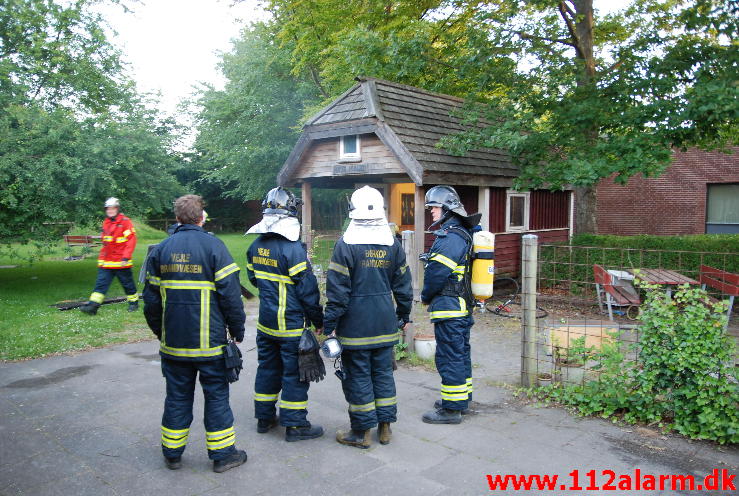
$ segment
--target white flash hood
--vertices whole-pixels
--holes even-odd
[[[275,233],[281,235],[291,241],[297,241],[300,237],[300,223],[296,217],[282,214],[264,214],[263,219],[257,224],[251,227],[245,234],[254,234]]]

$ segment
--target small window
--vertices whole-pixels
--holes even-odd
[[[360,159],[360,139],[358,135],[348,135],[346,136],[342,136],[340,140],[340,159]]]
[[[401,225],[408,226],[414,225],[415,221],[415,196],[412,192],[408,194],[404,193],[401,196]]]
[[[506,220],[506,231],[519,232],[529,230],[529,201],[530,197],[528,192],[524,193],[510,192],[507,193]]]

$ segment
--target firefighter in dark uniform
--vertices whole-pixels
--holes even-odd
[[[383,444],[389,444],[391,437],[390,424],[396,421],[397,413],[396,390],[393,375],[393,347],[399,340],[398,328],[405,326],[409,319],[413,298],[410,273],[402,246],[393,235],[386,220],[382,195],[376,189],[366,186],[354,192],[351,199],[350,223],[345,233],[335,246],[327,272],[325,334],[334,334],[341,342],[343,349],[341,357],[345,375],[341,385],[349,407],[351,430],[337,432],[336,438],[339,443],[365,449],[371,445],[369,430],[378,425],[378,439]]]
[[[286,441],[290,442],[317,438],[323,434],[323,427],[308,422],[307,414],[309,382],[300,381],[298,361],[298,348],[301,335],[305,326],[311,324],[319,331],[323,328],[323,316],[318,285],[309,262],[304,244],[299,241],[300,225],[297,217],[299,202],[290,191],[280,187],[269,190],[263,202],[263,220],[246,232],[260,234],[247,251],[247,273],[250,280],[259,290],[260,307],[257,328],[258,367],[255,382],[254,399],[258,433],[266,433],[277,424],[277,403],[279,394],[279,423],[286,428]]]
[[[193,416],[192,411],[195,384],[198,374],[205,400],[204,411],[207,450],[215,472],[221,472],[245,463],[248,455],[235,447],[234,419],[229,402],[229,388],[223,352],[228,333],[238,344],[243,340],[245,315],[241,299],[238,268],[222,241],[203,230],[204,217],[202,199],[195,195],[186,195],[176,200],[174,209],[179,225],[172,234],[153,250],[147,265],[147,280],[144,292],[144,311],[148,325],[160,341],[161,366],[166,382],[166,397],[162,422],[162,450],[169,469],[181,468],[181,456],[185,449]]]
[[[472,391],[472,373],[470,349],[470,330],[474,322],[471,315],[474,303],[471,288],[472,229],[479,224],[480,214],[467,215],[456,191],[451,186],[435,186],[426,193],[425,206],[431,209],[433,225],[441,225],[434,233],[436,238],[427,256],[421,302],[429,306],[430,317],[434,325],[437,344],[435,362],[441,378],[441,399],[435,403],[435,409],[423,415],[422,420],[427,423],[438,424],[457,424],[461,422],[461,414],[467,411]]]

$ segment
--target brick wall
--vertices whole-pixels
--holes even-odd
[[[613,182],[612,178],[602,180],[597,187],[597,229],[599,234],[633,235],[640,234],[667,235],[700,234],[705,232],[706,202],[707,183],[739,183],[739,147],[735,147],[733,155],[720,152],[706,152],[695,149],[674,152],[673,163],[661,176],[654,178],[632,177],[626,185],[620,185]]]

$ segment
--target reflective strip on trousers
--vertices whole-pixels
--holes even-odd
[[[283,400],[281,398],[280,403],[280,408],[287,409],[298,410],[303,409],[307,409],[307,405],[308,401],[295,402]]]
[[[254,399],[255,401],[266,402],[276,402],[278,398],[278,393],[272,394],[255,393],[257,392],[254,393]]]
[[[394,395],[394,397],[386,398],[376,398],[374,402],[375,406],[378,407],[397,405],[397,399]]]
[[[349,404],[349,412],[366,412],[370,411],[375,410],[375,401],[361,405],[359,405]]]
[[[139,300],[139,296],[137,292],[136,294],[131,295],[127,295],[127,301],[130,302],[136,302]]]
[[[225,448],[235,444],[235,430],[231,427],[220,431],[212,432],[206,432],[206,445],[208,450],[216,450]]]
[[[93,292],[90,296],[89,300],[96,303],[100,304],[104,301],[105,295],[102,293],[97,292]]]
[[[163,446],[167,448],[174,449],[179,448],[186,445],[189,433],[189,428],[177,430],[170,429],[164,426],[161,426],[162,435],[161,440]]]

